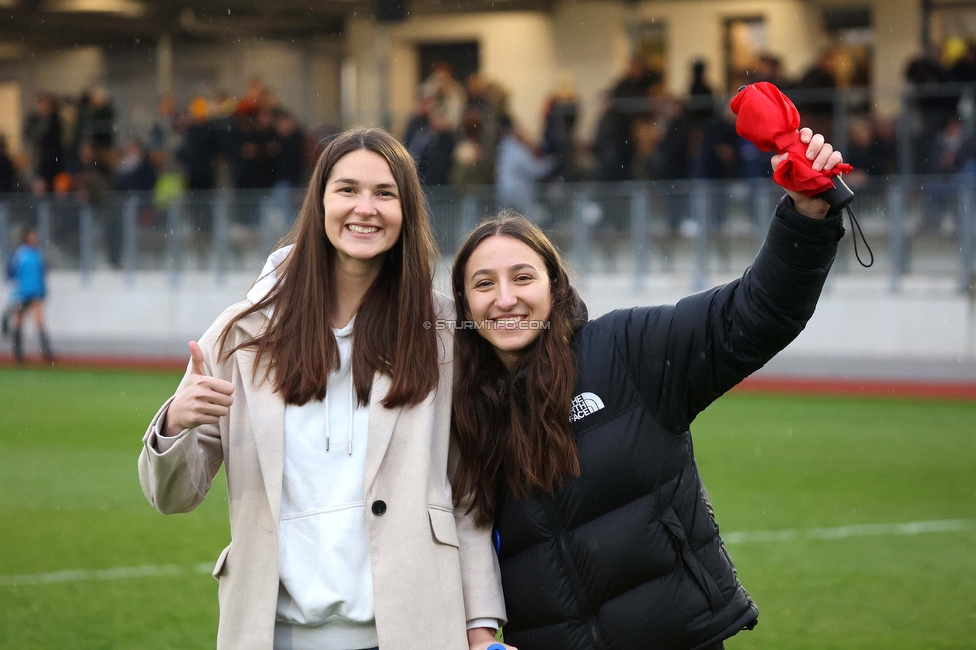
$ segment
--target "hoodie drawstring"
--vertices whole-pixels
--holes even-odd
[[[354,377],[350,368],[349,397],[349,414],[348,419],[349,425],[347,439],[347,452],[350,457],[352,454],[352,446],[354,426],[355,405],[356,407]],[[330,421],[331,417],[328,391],[325,400],[325,422],[326,444],[326,452],[330,451],[331,434],[330,427]]]
[[[348,448],[348,455],[352,456],[353,419],[354,421],[355,405],[354,397],[355,389],[354,380],[352,372],[350,368],[349,412],[349,429],[347,442]]]

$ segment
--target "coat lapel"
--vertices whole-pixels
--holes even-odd
[[[373,382],[368,410],[369,410],[368,437],[364,487],[368,491],[376,475],[389,446],[402,407],[386,408],[381,403],[387,394],[391,386],[390,378],[384,374],[375,373]]]
[[[259,384],[252,383],[255,358],[254,348],[245,348],[235,354],[241,374],[245,400],[250,418],[251,430],[263,480],[277,533],[280,512],[283,472],[283,448],[285,403],[274,391],[273,375]],[[264,372],[260,369],[256,379],[261,380]],[[241,328],[248,332],[247,326]]]

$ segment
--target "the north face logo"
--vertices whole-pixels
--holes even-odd
[[[593,393],[585,392],[574,397],[571,404],[570,422],[575,422],[601,409],[605,406],[601,398]]]

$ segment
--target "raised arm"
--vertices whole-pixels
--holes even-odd
[[[637,309],[619,313],[614,326],[618,348],[639,386],[640,391],[661,425],[676,433],[685,432],[693,419],[713,401],[763,365],[798,336],[813,313],[843,231],[840,212],[829,212],[827,202],[790,193],[778,203],[765,241],[751,267],[740,278],[728,284],[685,298],[672,307]],[[808,155],[820,168],[829,168],[841,161],[841,156],[805,128],[800,137],[809,144]]]

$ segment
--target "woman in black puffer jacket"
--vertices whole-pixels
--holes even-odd
[[[453,268],[453,291],[460,320],[456,340],[453,426],[462,454],[454,481],[456,501],[468,500],[480,523],[494,522],[508,616],[505,641],[523,650],[679,650],[720,648],[723,640],[756,624],[759,611],[739,582],[719,532],[694,459],[690,423],[708,405],[770,359],[798,335],[812,315],[843,230],[839,213],[829,212],[826,202],[791,193],[778,203],[767,238],[751,267],[737,280],[669,306],[620,310],[589,322],[555,248],[539,229],[519,215],[506,213],[479,226],[463,243]],[[842,157],[806,129],[800,133],[817,168],[832,168]]]

